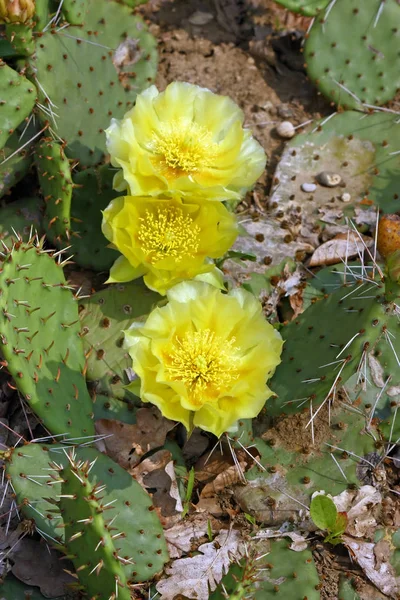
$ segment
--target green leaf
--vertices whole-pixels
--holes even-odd
[[[334,532],[337,519],[337,510],[333,501],[328,497],[324,495],[317,495],[312,499],[310,507],[310,515],[315,525],[322,530],[327,530],[330,532]]]

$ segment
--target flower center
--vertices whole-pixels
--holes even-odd
[[[185,383],[192,401],[196,405],[200,407],[207,401],[217,398],[224,390],[228,392],[231,385],[238,379],[239,375],[237,371],[239,362],[238,348],[234,346],[235,338],[228,340],[223,339],[207,329],[196,332],[187,332],[183,338],[176,338],[172,349],[166,358],[167,372],[174,381],[181,381]]]
[[[146,211],[145,216],[139,218],[140,227],[138,233],[138,239],[142,249],[146,256],[148,262],[153,264],[164,258],[170,257],[175,259],[175,262],[179,263],[185,258],[194,256],[198,249],[199,243],[199,235],[201,230],[199,226],[195,224],[190,216],[184,214],[181,209],[174,207],[167,207],[163,208],[158,208],[156,212]]]
[[[212,165],[217,153],[218,145],[212,139],[212,133],[203,126],[193,122],[188,123],[183,120],[174,120],[168,123],[162,123],[157,133],[154,134],[152,144],[153,150],[156,155],[156,161],[164,176],[168,178],[174,178],[194,173]]]

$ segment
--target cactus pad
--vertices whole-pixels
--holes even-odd
[[[96,393],[103,394],[118,398],[131,395],[123,387],[129,383],[125,370],[131,367],[132,363],[128,353],[123,347],[123,330],[128,329],[135,320],[148,314],[157,302],[162,299],[158,294],[146,288],[142,281],[111,285],[106,289],[96,293],[88,299],[83,299],[80,303],[80,316],[82,328],[82,337],[87,360],[87,379],[95,383]]]
[[[348,111],[322,120],[311,127],[309,132],[297,136],[287,145],[274,176],[279,182],[271,196],[270,203],[272,216],[280,220],[289,218],[294,214],[301,215],[303,222],[315,222],[320,216],[314,206],[327,206],[331,209],[341,210],[345,216],[353,217],[355,208],[366,210],[373,200],[383,212],[394,212],[398,210],[398,179],[392,174],[399,171],[400,163],[399,147],[400,131],[400,124],[396,115],[379,112],[368,115],[353,111]],[[300,189],[303,182],[312,182],[323,169],[333,170],[341,175],[345,188],[325,188],[318,185],[311,202],[305,202],[307,195]],[[338,198],[344,191],[349,192],[351,196],[351,204],[345,204]]]
[[[21,142],[19,133],[15,132],[6,142],[6,144],[0,151],[0,198],[4,195],[26,175],[32,163],[32,159],[29,146],[24,148],[20,149],[24,144],[28,140],[24,137]]]
[[[72,25],[80,25],[84,23],[86,15],[86,11],[88,7],[88,3],[87,0],[64,0],[62,7],[63,14],[68,22]]]
[[[330,424],[328,410],[316,417],[314,424],[315,432],[314,445],[312,441],[312,426],[308,425],[309,413],[287,417],[272,428],[267,429],[261,438],[256,438],[255,444],[260,454],[260,462],[266,470],[261,473],[258,467],[254,467],[245,474],[250,484],[244,488],[236,488],[235,493],[236,499],[244,511],[254,515],[257,520],[268,525],[275,525],[296,516],[301,504],[308,506],[314,491],[326,490],[333,495],[339,494],[350,485],[361,486],[363,476],[371,467],[369,458],[376,450],[374,437],[365,431],[365,420],[349,406],[342,410],[334,406],[330,414]],[[377,430],[373,425],[370,432],[377,437]],[[290,443],[285,432],[291,432]]]
[[[0,148],[3,148],[7,140],[14,131],[30,114],[34,106],[36,99],[36,91],[31,82],[8,66],[0,59],[0,96],[1,118],[0,141]]]
[[[72,193],[72,185],[71,172],[69,162],[64,153],[62,145],[51,138],[43,138],[36,148],[36,163],[39,180],[45,201],[45,225],[49,239],[59,239],[63,237],[69,237],[70,225],[70,213]]]
[[[1,600],[46,600],[37,588],[30,587],[24,584],[11,575],[7,575],[6,579],[0,584],[0,596]],[[65,600],[62,598],[57,598],[53,600]]]
[[[285,539],[275,540],[256,540],[250,543],[246,557],[237,564],[231,565],[229,571],[215,591],[210,596],[210,600],[266,600],[272,598],[277,598],[299,600],[320,600],[320,583],[316,567],[312,557],[312,553],[308,550],[297,552],[290,549],[291,542]]]
[[[309,33],[304,53],[308,74],[325,96],[336,104],[346,108],[368,109],[368,105],[382,105],[391,99],[400,87],[400,75],[398,50],[400,39],[400,6],[396,0],[365,0],[360,4],[360,0],[338,0],[329,3],[325,10],[319,14]]]
[[[4,362],[13,378],[18,389],[22,393],[32,409],[43,421],[45,425],[52,433],[75,437],[93,435],[92,404],[83,374],[85,363],[82,343],[79,332],[78,306],[64,278],[62,268],[43,250],[42,243],[34,240],[25,243],[20,241],[7,250],[3,248],[0,278],[0,347]]]
[[[328,5],[330,0],[274,0],[279,4],[283,6],[292,12],[301,14],[305,16],[315,16]]]
[[[9,246],[18,241],[16,233],[25,235],[25,238],[29,236],[32,228],[33,232],[40,232],[41,228],[42,210],[41,202],[39,198],[31,197],[33,198],[25,198],[11,203],[0,209],[0,238]]]
[[[76,458],[74,451],[69,451],[68,456],[69,463],[58,470],[62,483],[59,503],[60,511],[63,516],[65,528],[65,544],[78,575],[80,583],[91,598],[113,600],[117,598],[121,600],[130,600],[131,596],[122,565],[130,561],[119,556],[117,545],[122,533],[115,533],[115,528],[111,528],[111,520],[106,520],[106,514],[107,506],[102,501],[102,487],[99,482],[93,485],[89,479],[90,469],[94,463],[84,462]]]
[[[162,527],[148,495],[129,473],[105,455],[92,448],[75,448],[77,460],[94,463],[87,480],[91,486],[101,485],[105,487],[102,492],[102,503],[110,506],[105,513],[106,520],[112,520],[116,531],[124,532],[125,536],[118,538],[119,555],[128,561],[122,566],[128,581],[146,581],[159,572],[168,559],[168,555]],[[66,468],[68,461],[64,447],[30,444],[14,450],[7,464],[7,475],[11,480],[17,496],[17,501],[23,504],[22,510],[27,517],[35,520],[37,528],[43,535],[64,543],[66,537],[56,498],[62,493],[58,475],[49,471],[49,463],[54,463]]]
[[[132,15],[131,9],[115,2],[102,0],[92,0],[87,3],[88,11],[84,27],[72,26],[66,29],[44,33],[31,63],[33,80],[39,82],[41,101],[53,111],[58,135],[67,142],[66,154],[79,160],[82,166],[90,166],[102,161],[105,151],[105,131],[112,117],[120,118],[133,105],[136,94],[151,83],[155,75],[157,61],[155,41],[140,18]],[[123,47],[118,55],[120,62],[116,67],[114,53],[124,42],[127,46],[126,52]],[[46,92],[48,100],[42,95]]]
[[[296,412],[298,407],[311,402],[315,405],[326,399],[332,399],[337,389],[356,372],[363,367],[363,361],[367,359],[367,353],[376,350],[379,343],[386,343],[385,349],[387,353],[391,352],[390,344],[391,336],[399,336],[400,324],[395,314],[394,307],[383,302],[383,285],[371,282],[342,287],[325,299],[319,299],[299,317],[282,329],[282,336],[286,340],[281,362],[271,382],[271,388],[277,393],[278,399],[269,400],[267,407],[269,414],[289,413]],[[400,374],[394,377],[393,385],[397,384]]]
[[[108,248],[108,241],[101,232],[102,211],[116,195],[112,188],[113,172],[108,166],[103,166],[97,169],[87,169],[76,174],[73,179],[74,185],[71,213],[71,221],[72,233],[67,245],[72,244],[71,252],[74,256],[74,261],[82,267],[102,271],[108,270],[119,255],[118,251]]]

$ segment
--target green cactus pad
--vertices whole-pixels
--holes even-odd
[[[24,56],[31,56],[35,51],[35,43],[33,35],[34,22],[28,22],[24,24],[14,23],[6,24],[4,28],[5,34],[12,47],[13,47],[17,55]]]
[[[121,3],[133,8],[139,5],[146,3],[149,0],[116,0],[119,1]]]
[[[112,117],[121,118],[133,104],[137,93],[149,85],[155,76],[157,59],[155,41],[140,18],[133,15],[130,8],[111,1],[91,0],[88,4],[88,14],[83,27],[74,26],[54,32],[47,32],[42,36],[31,65],[33,81],[37,80],[50,99],[53,105],[40,94],[42,102],[52,109],[57,126],[57,135],[68,142],[65,151],[69,157],[78,159],[83,166],[91,166],[101,161],[106,151],[104,130],[109,126]],[[130,65],[121,65],[119,73],[113,62],[114,51],[124,42],[128,47],[131,39]]]
[[[0,596],[1,600],[46,600],[45,598],[36,587],[31,587],[24,584],[14,577],[9,574],[0,586]],[[63,596],[53,599],[56,600],[64,600]]]
[[[64,0],[62,8],[63,13],[67,21],[72,25],[80,25],[84,23],[88,6],[88,0]]]
[[[32,163],[32,158],[29,145],[19,150],[26,142],[26,136],[20,141],[20,134],[16,132],[6,141],[6,145],[0,150],[0,198],[3,196],[23,178],[28,172]]]
[[[93,463],[83,462],[76,458],[74,451],[70,451],[68,455],[69,463],[58,470],[62,482],[59,506],[65,525],[65,546],[77,572],[80,583],[91,598],[113,600],[117,598],[121,600],[130,600],[131,596],[127,583],[126,576],[122,565],[128,562],[118,554],[118,539],[122,534],[117,529],[111,526],[111,519],[108,521],[106,503],[102,502],[102,487],[99,482],[93,485],[89,479],[90,469]]]
[[[210,596],[210,600],[267,600],[275,598],[281,598],[287,600],[320,600],[320,582],[311,551],[305,550],[298,552],[290,549],[291,540],[281,539],[279,540],[252,540],[249,545],[247,556],[238,564],[233,564],[219,586]]]
[[[371,469],[370,456],[377,452],[375,443],[378,433],[375,426],[371,425],[371,435],[365,431],[365,419],[350,406],[342,410],[334,406],[329,417],[328,411],[314,422],[316,443],[312,443],[311,425],[306,427],[309,420],[309,414],[287,417],[274,427],[264,430],[263,439],[256,438],[255,445],[260,455],[259,461],[265,470],[255,466],[245,474],[250,485],[235,489],[235,498],[245,512],[252,514],[259,521],[269,525],[276,525],[294,517],[298,518],[299,509],[310,504],[311,496],[315,491],[326,490],[333,495],[339,494],[350,485],[361,486],[364,482],[363,478]],[[291,431],[290,444],[285,436],[286,431]]]
[[[115,519],[112,526],[118,531],[125,532],[125,537],[118,538],[119,555],[127,559],[132,559],[134,564],[127,564],[123,566],[126,578],[130,581],[146,581],[159,572],[168,559],[168,555],[162,527],[148,495],[129,473],[105,455],[92,448],[75,448],[77,460],[95,462],[90,472],[88,480],[91,486],[98,484],[106,486],[102,493],[104,505],[111,503],[106,515],[107,520]],[[17,500],[24,514],[35,521],[38,529],[46,538],[57,539],[61,544],[66,540],[63,524],[58,507],[54,505],[61,491],[61,483],[57,481],[58,477],[49,471],[49,463],[56,463],[64,468],[67,464],[66,447],[58,445],[49,446],[36,444],[30,444],[14,450],[7,464],[6,470],[17,496]]]
[[[41,199],[33,197],[31,198],[24,198],[11,203],[0,209],[0,240],[2,240],[9,246],[18,241],[16,233],[28,237],[32,228],[32,232],[41,232],[42,208]]]
[[[128,424],[136,424],[136,407],[133,405],[127,402],[103,395],[96,395],[93,399],[93,409],[95,421],[102,419],[113,420],[119,421]]]
[[[48,238],[53,241],[63,238],[68,238],[70,231],[70,214],[72,194],[72,182],[70,164],[64,153],[63,147],[59,142],[55,141],[51,138],[43,138],[37,146],[35,160],[41,189],[45,202],[45,216],[44,223],[47,233]]]
[[[35,12],[34,21],[35,25],[34,30],[37,31],[42,31],[48,24],[50,20],[50,7],[49,5],[51,0],[36,0],[35,5]]]
[[[283,6],[292,12],[301,14],[307,16],[315,16],[328,5],[330,0],[274,0],[279,4]]]
[[[36,98],[36,91],[31,82],[8,66],[7,64],[0,60],[0,94],[1,118],[0,141],[0,148],[3,148],[8,138],[13,134],[15,130],[30,114],[35,104]]]
[[[82,336],[87,362],[87,379],[95,383],[95,392],[117,398],[130,397],[135,398],[123,387],[129,383],[126,372],[132,365],[129,355],[123,347],[123,330],[128,329],[134,321],[147,315],[158,301],[162,299],[158,294],[146,288],[142,281],[123,284],[115,284],[80,302],[80,316],[82,328]]]
[[[42,242],[32,240],[27,243],[19,242],[7,251],[3,246],[0,279],[0,349],[8,370],[13,377],[15,384],[33,410],[53,434],[64,434],[68,437],[91,436],[94,432],[92,416],[92,404],[83,374],[85,363],[78,316],[78,305],[65,281],[62,269],[48,253],[43,250]]]
[[[119,256],[118,252],[108,247],[109,242],[104,236],[101,229],[102,211],[116,195],[112,188],[113,172],[108,166],[103,166],[97,169],[87,169],[76,174],[73,179],[74,185],[71,213],[71,223],[72,231],[68,245],[72,244],[71,252],[74,256],[74,262],[85,268],[89,268],[99,271],[107,271]]]
[[[365,348],[371,350],[384,334],[384,327],[388,326],[389,317],[380,297],[383,293],[383,288],[371,284],[369,295],[374,294],[376,301],[371,303],[370,298],[363,296],[365,287],[355,286],[350,288],[344,287],[331,294],[327,299],[320,299],[295,320],[282,328],[281,332],[285,342],[282,359],[271,382],[271,387],[278,397],[268,401],[267,408],[269,414],[273,415],[297,412],[300,407],[311,402],[316,406],[337,389],[357,370]],[[396,318],[391,316],[390,330],[397,331]]]
[[[346,111],[312,125],[309,131],[294,138],[286,147],[274,176],[279,182],[270,198],[271,214],[280,220],[287,218],[296,211],[302,216],[302,222],[315,221],[321,217],[315,207],[320,205],[343,211],[344,216],[353,217],[355,208],[367,210],[369,201],[375,202],[383,212],[397,212],[399,204],[399,181],[395,174],[399,172],[400,162],[400,124],[396,115],[382,112],[378,112],[368,115],[353,111]],[[300,189],[303,182],[313,182],[318,174],[326,168],[341,175],[345,188],[324,188],[318,185],[312,202],[306,203],[307,195]],[[345,204],[338,198],[345,191],[351,194],[351,203]]]
[[[329,100],[342,107],[368,110],[368,105],[382,105],[392,98],[400,87],[400,64],[398,51],[400,40],[400,6],[396,0],[365,0],[360,4],[360,0],[337,0],[330,3],[325,10],[319,14],[308,35],[305,46],[304,55],[308,74],[322,92]]]

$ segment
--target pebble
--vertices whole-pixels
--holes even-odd
[[[304,183],[300,185],[302,190],[303,191],[307,193],[314,193],[317,188],[317,186],[315,184],[311,183]]]
[[[214,18],[213,14],[207,12],[199,11],[195,11],[188,19],[188,21],[193,25],[197,26],[201,26],[205,25],[214,19]]]
[[[278,106],[277,111],[278,114],[281,118],[286,119],[293,117],[293,110],[286,104],[282,104]]]
[[[276,130],[276,131],[280,137],[288,139],[292,138],[295,134],[295,129],[293,125],[290,121],[283,121],[277,125]]]
[[[335,187],[339,185],[341,183],[342,179],[340,175],[336,173],[328,171],[321,171],[317,176],[317,181],[322,185],[326,187]]]
[[[349,193],[345,192],[340,196],[340,200],[347,203],[351,201],[351,195]]]

